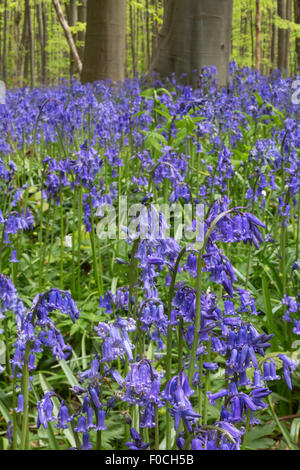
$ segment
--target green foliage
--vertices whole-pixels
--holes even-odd
[[[140,74],[148,72],[158,30],[162,27],[163,19],[163,0],[128,0],[127,31],[127,51],[126,64],[127,76],[133,76],[134,70]],[[31,5],[32,26],[35,46],[35,82],[39,83],[43,49],[39,36],[40,28],[36,11],[37,3],[44,9],[47,21],[47,43],[45,49],[47,56],[47,83],[56,84],[61,77],[70,78],[70,52],[65,36],[56,16],[51,0],[35,0]],[[9,86],[29,85],[29,72],[25,75],[24,71],[25,63],[28,59],[29,47],[28,41],[23,42],[24,34],[24,20],[25,2],[18,0],[7,0],[7,44],[6,61],[7,74],[6,81]],[[239,66],[255,66],[255,0],[234,0],[232,31],[232,53],[231,58],[236,61]],[[295,40],[300,37],[300,25],[296,24],[293,17],[291,21],[279,17],[277,13],[277,0],[261,0],[261,26],[262,64],[263,72],[268,74],[272,67],[271,60],[272,26],[289,31],[290,69],[291,74],[295,72],[297,67],[295,48]],[[70,26],[77,48],[84,49],[84,40],[77,37],[86,31],[86,23],[77,20],[75,25]],[[0,3],[0,29],[3,34],[4,22],[4,2]],[[61,1],[66,19],[70,0]],[[82,4],[78,0],[77,7]],[[16,60],[19,65],[16,69]],[[76,72],[75,76],[79,78]]]

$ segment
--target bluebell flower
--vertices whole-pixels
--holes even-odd
[[[105,414],[104,410],[100,409],[98,409],[97,412],[97,423],[95,429],[97,431],[103,431],[107,430],[107,427],[104,422],[105,418]]]
[[[56,420],[55,416],[53,414],[53,403],[51,399],[55,392],[51,391],[46,393],[42,399],[42,400],[37,403],[38,414],[37,423],[37,428],[38,428],[42,425],[46,430],[48,426],[48,422],[51,422]]]
[[[143,442],[141,437],[137,431],[133,428],[130,428],[130,434],[133,441],[134,442],[128,442],[124,444],[131,450],[146,450],[150,445],[150,443],[145,443]]]
[[[57,418],[58,422],[56,425],[57,428],[63,429],[67,429],[68,425],[68,423],[74,418],[70,417],[68,407],[65,405],[64,401],[62,401],[59,409]]]
[[[17,400],[17,408],[16,406],[15,410],[17,413],[22,413],[24,410],[24,398],[23,394],[19,394]]]
[[[83,450],[88,450],[92,449],[92,445],[89,439],[89,434],[88,432],[84,432],[82,438],[83,440],[81,448]]]

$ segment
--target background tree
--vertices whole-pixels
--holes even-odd
[[[256,68],[259,72],[261,68],[261,5],[260,0],[256,0],[256,18],[255,22],[256,34],[256,45],[255,52],[256,62],[255,60]]]
[[[195,70],[200,71],[203,66],[215,66],[218,71],[218,78],[221,85],[226,85],[228,78],[228,64],[230,56],[230,48],[233,0],[187,0],[183,2],[179,0],[165,0],[164,19],[162,30],[159,35],[158,46],[153,58],[153,69],[159,71],[162,76],[167,76],[174,72],[178,76],[185,74],[189,83],[195,79]]]
[[[78,67],[74,67],[74,56],[70,52],[69,42],[56,13],[52,0],[0,0],[0,79],[4,79],[8,86],[16,87],[35,84],[56,85],[62,77],[70,79],[70,73],[79,80]],[[259,0],[260,8],[260,41],[257,40],[256,20],[257,4],[256,0],[233,0],[233,13],[231,43],[231,58],[240,66],[256,67],[256,55],[257,47],[260,42],[260,69],[263,74],[269,74],[279,66],[285,69],[287,74],[294,75],[300,65],[300,0],[283,0],[285,7],[281,5],[282,0]],[[136,73],[141,74],[148,73],[153,52],[158,50],[158,42],[164,32],[163,24],[164,8],[163,0],[123,0],[123,6],[127,2],[125,60],[125,71],[122,76],[131,77]],[[80,60],[83,63],[87,18],[87,0],[58,0]],[[178,47],[187,45],[187,39],[201,33],[191,31],[181,37]],[[102,47],[104,42],[100,39],[94,49],[93,57],[101,57],[100,42]],[[97,0],[98,14],[102,3]],[[207,57],[206,64],[212,63]],[[106,34],[102,24],[102,34]],[[179,25],[181,32],[185,26]],[[181,4],[188,5],[183,0]],[[196,41],[192,41],[193,48]],[[282,37],[284,42],[282,47]]]
[[[88,0],[87,5],[87,26],[82,75],[81,78],[83,83],[109,78],[115,81],[125,80],[125,59],[126,37],[126,1],[122,0]]]
[[[52,0],[58,17],[63,29],[70,48],[71,60],[70,66],[71,68],[71,76],[73,69],[73,60],[79,73],[81,73],[82,69],[82,63],[79,56],[72,33],[63,13],[59,0]],[[73,17],[75,16],[74,5],[76,6],[73,2],[70,5],[70,10],[72,10],[72,13],[70,13],[71,21],[73,21]]]
[[[78,35],[77,40],[77,47],[81,60],[83,61],[84,48],[85,38],[85,30],[87,18],[87,0],[81,0],[78,4],[78,20],[77,25],[79,25]]]
[[[300,26],[300,0],[294,0],[295,19],[295,23]],[[297,63],[298,67],[300,67],[300,33],[299,36],[296,37],[295,44],[296,51]]]

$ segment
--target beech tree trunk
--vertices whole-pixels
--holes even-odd
[[[4,3],[4,9],[3,22],[4,26],[3,27],[3,40],[2,59],[2,64],[3,62],[2,69],[3,78],[4,82],[5,82],[7,78],[6,57],[7,37],[7,0],[5,0]]]
[[[300,25],[300,0],[294,0],[295,22],[299,25]],[[300,66],[300,37],[297,37],[295,41],[296,41],[296,46],[297,64],[299,68]]]
[[[289,72],[289,63],[290,43],[290,28],[289,28],[285,30],[286,37],[285,42],[284,65],[285,69]],[[287,0],[286,3],[286,19],[290,21],[292,20],[292,2],[291,0]]]
[[[0,24],[0,81],[3,77],[3,61],[2,57],[3,53],[2,46],[2,36],[4,32],[3,28]],[[2,9],[2,0],[0,0],[0,6]]]
[[[149,70],[150,66],[151,57],[150,48],[150,24],[149,5],[149,0],[146,0],[146,39],[147,57],[147,67]]]
[[[36,5],[36,16],[38,28],[38,40],[40,47],[40,60],[38,64],[39,80],[42,84],[43,82],[42,72],[43,66],[43,51],[45,47],[43,43],[43,29],[42,14],[41,5],[39,1]]]
[[[126,38],[126,0],[88,0],[87,5],[87,23],[86,38],[82,73],[81,78],[83,83],[109,78],[114,81],[123,81],[125,77],[125,60]]]
[[[256,34],[256,43],[255,52],[256,64],[256,68],[260,73],[261,69],[261,9],[260,0],[256,0],[256,18],[255,22]]]
[[[32,23],[31,7],[30,0],[25,0],[26,5],[27,3],[28,25],[29,41],[30,61],[30,84],[31,88],[33,88],[35,83],[35,74],[34,76],[35,68],[35,56],[34,43],[34,39]]]
[[[43,42],[42,59],[42,83],[46,85],[48,80],[47,73],[48,51],[47,53],[46,48],[48,40],[48,30],[47,11],[46,6],[43,2],[42,5],[42,15],[43,33],[43,37],[42,44]]]
[[[157,17],[158,19],[158,0],[153,0],[153,4],[155,15],[155,17],[153,23],[153,42],[152,46],[154,50],[155,49],[158,47],[158,37],[159,33],[158,22]]]
[[[78,12],[77,7],[76,0],[70,0],[70,3],[68,13],[68,23],[71,27],[76,25],[78,20]],[[76,71],[76,64],[75,64],[72,52],[70,52],[70,78],[73,78],[72,77]],[[74,44],[76,44],[77,35],[72,33]]]
[[[137,75],[136,74],[137,61],[136,60],[136,51],[135,47],[136,43],[135,38],[135,21],[133,9],[132,5],[130,4],[129,10],[130,10],[129,16],[130,20],[130,24],[131,44],[131,48],[132,62],[132,66],[133,76]]]
[[[230,54],[231,42],[233,0],[165,0],[164,18],[162,30],[159,34],[158,46],[153,56],[152,69],[160,73],[162,77],[168,76],[174,72],[178,78],[185,73],[187,83],[194,83],[197,77],[194,71],[200,71],[203,66],[216,66],[218,73],[218,80],[220,85],[226,85],[228,81],[228,66]]]
[[[245,38],[247,38],[248,28],[248,22],[249,10],[250,9],[246,8],[242,10],[241,15],[240,29],[241,37],[242,43],[241,41],[240,49],[240,53],[241,59],[242,59],[246,52],[245,43]]]
[[[19,79],[21,75],[20,62],[20,56],[19,52],[20,42],[20,33],[21,11],[20,4],[18,1],[16,4],[16,8],[14,14],[14,48],[15,66],[13,78],[13,84],[16,88],[19,84]]]
[[[270,32],[271,38],[270,57],[270,66],[269,73],[276,69],[276,49],[277,29],[273,17],[273,13],[270,9]]]
[[[87,0],[81,0],[80,4],[78,6],[78,21],[82,23],[86,23],[87,19]],[[85,31],[79,31],[78,34],[78,40],[80,44],[78,47],[78,50],[80,58],[83,62],[84,49],[85,35]]]
[[[281,69],[285,68],[286,63],[285,59],[286,47],[286,38],[287,40],[286,30],[282,29],[283,28],[278,28],[278,68]],[[278,0],[278,16],[279,16],[284,19],[286,18],[286,0]]]
[[[21,64],[23,68],[23,86],[27,85],[28,74],[29,66],[29,39],[28,23],[29,25],[28,16],[28,4],[29,3],[25,2],[24,13],[24,19],[22,37],[22,44],[24,51],[25,52],[21,55],[23,59],[23,63],[21,63]]]

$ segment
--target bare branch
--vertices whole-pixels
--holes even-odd
[[[62,26],[72,54],[74,59],[75,64],[79,74],[81,74],[82,68],[82,63],[80,58],[75,44],[72,35],[70,28],[64,16],[59,0],[52,0],[54,6],[57,13],[58,18]]]

